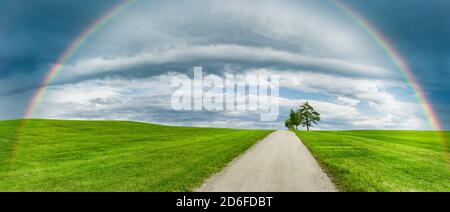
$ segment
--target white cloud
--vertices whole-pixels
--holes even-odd
[[[364,31],[361,31],[340,14],[336,14],[335,10],[325,7],[316,1],[261,0],[257,2],[249,0],[229,0],[225,2],[218,0],[181,2],[167,0],[169,1],[142,1],[127,14],[122,14],[120,18],[99,33],[94,40],[95,47],[85,51],[99,50],[106,48],[101,52],[110,55],[112,48],[121,53],[129,49],[150,50],[157,50],[188,45],[203,44],[231,43],[238,44],[254,44],[258,46],[276,46],[294,49],[309,55],[314,55],[322,57],[336,56],[340,58],[353,58],[362,56],[367,59],[373,59],[373,54],[377,46],[369,43]]]
[[[162,52],[148,52],[129,57],[121,57],[108,59],[106,58],[95,58],[77,62],[76,64],[67,66],[60,75],[60,79],[69,79],[73,77],[98,74],[107,72],[125,70],[135,68],[139,66],[196,61],[220,60],[225,61],[231,60],[246,63],[251,62],[284,65],[304,66],[312,69],[316,69],[337,74],[371,77],[392,77],[392,72],[385,68],[368,65],[364,65],[336,59],[318,58],[314,58],[293,53],[266,48],[250,47],[234,45],[212,45],[208,46],[195,46],[172,49]]]
[[[351,98],[344,97],[342,96],[338,96],[337,98],[337,102],[345,105],[356,106],[359,102],[360,104],[360,100],[355,99]]]
[[[259,121],[259,116],[257,112],[247,112],[243,111],[237,112],[196,112],[188,111],[177,113],[171,109],[171,94],[175,89],[170,86],[173,74],[168,74],[147,78],[134,79],[118,78],[110,78],[91,80],[73,84],[53,86],[48,89],[48,95],[44,103],[47,106],[39,111],[38,116],[54,118],[81,119],[109,119],[132,120],[155,122],[174,125],[183,125],[250,128],[283,128],[282,120],[291,108],[296,108],[305,101],[309,101],[322,115],[323,122],[318,128],[323,129],[419,129],[427,127],[421,114],[419,105],[415,103],[408,103],[397,100],[390,94],[384,90],[386,85],[375,81],[366,81],[358,82],[350,78],[335,78],[332,85],[334,90],[330,90],[329,83],[321,82],[322,78],[315,76],[314,81],[305,80],[301,81],[301,77],[315,74],[307,72],[296,73],[283,72],[280,76],[282,87],[293,88],[306,93],[325,95],[331,98],[300,98],[287,98],[281,97],[277,99],[281,112],[279,121],[266,123]],[[356,85],[354,84],[372,84],[357,91],[357,95],[349,97],[341,94],[348,94],[347,89]],[[372,95],[386,98],[373,100]],[[300,84],[294,80],[294,76],[300,79]],[[255,70],[246,72],[248,74],[254,74]],[[373,91],[368,88],[378,88]]]
[[[386,91],[388,87],[400,87],[404,85],[403,83],[393,80],[362,79],[358,78],[342,76],[331,74],[326,74],[308,71],[295,70],[289,71],[275,71],[268,69],[259,69],[253,71],[260,72],[267,72],[276,74],[280,76],[280,84],[287,88],[310,93],[320,93],[340,97],[341,102],[345,98],[355,101],[362,100],[376,103],[380,103],[386,101],[390,101],[395,97]]]

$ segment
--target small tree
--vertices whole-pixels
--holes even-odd
[[[314,110],[314,108],[307,102],[304,103],[304,104],[300,106],[300,109],[296,112],[301,115],[299,116],[302,118],[300,123],[302,126],[307,128],[307,131],[309,131],[311,127],[315,126],[313,125],[318,125],[318,122],[320,122],[320,114]]]
[[[285,127],[289,129],[290,130],[294,129],[294,128],[292,124],[290,119],[289,118],[285,120]]]
[[[293,127],[293,128],[297,130],[299,125],[302,123],[302,119],[301,114],[291,109],[291,111],[289,117],[290,122]]]

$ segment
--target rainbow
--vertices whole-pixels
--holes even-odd
[[[441,141],[446,148],[446,142],[441,132],[442,130],[439,120],[436,115],[423,90],[415,78],[412,71],[404,60],[393,46],[388,41],[388,40],[360,15],[349,7],[339,0],[330,0],[330,2],[354,20],[357,25],[366,31],[369,36],[383,49],[394,64],[401,72],[413,91],[425,114],[431,126],[439,135]],[[53,66],[48,71],[44,79],[33,96],[24,114],[24,120],[30,119],[38,107],[45,93],[47,88],[61,71],[64,66],[83,45],[92,35],[112,20],[116,16],[132,3],[139,0],[123,0],[109,11],[94,22],[75,39],[61,55]],[[27,124],[25,120],[24,122],[23,126],[18,128],[24,128]]]
[[[26,110],[24,115],[24,119],[30,119],[37,108],[39,104],[46,92],[47,88],[61,71],[64,66],[72,57],[83,45],[92,35],[108,23],[121,12],[136,0],[123,0],[94,22],[86,29],[69,45],[58,59],[54,65],[48,70],[46,75],[43,81],[34,94],[29,105]]]
[[[38,107],[41,101],[45,95],[47,88],[57,76],[61,71],[64,66],[92,35],[100,29],[107,24],[119,14],[131,5],[138,0],[123,0],[109,10],[103,15],[95,21],[87,28],[79,34],[79,35],[65,50],[58,58],[58,59],[54,64],[47,72],[42,83],[40,85],[32,97],[30,102],[25,112],[22,120],[19,125],[16,129],[15,136],[13,141],[11,153],[7,164],[11,165],[15,160],[18,151],[23,130],[27,128],[29,120]]]
[[[425,93],[413,74],[413,72],[405,61],[398,52],[379,31],[366,20],[359,14],[340,0],[330,0],[334,5],[346,14],[353,19],[356,24],[366,31],[369,36],[385,51],[387,55],[393,62],[395,66],[399,69],[402,74],[404,78],[410,86],[416,98],[420,104],[429,122],[431,127],[436,131],[437,138],[444,148],[445,154],[446,159],[449,159],[448,145],[441,126],[440,122],[427,97]]]
[[[336,6],[350,17],[363,29],[370,35],[373,40],[376,41],[394,63],[394,64],[402,73],[404,78],[408,83],[413,91],[417,99],[420,103],[423,108],[424,112],[430,123],[432,128],[438,131],[442,131],[442,129],[439,120],[427,98],[421,87],[418,83],[414,76],[412,71],[407,64],[394,47],[390,44],[386,38],[360,15],[349,7],[339,0],[329,0]]]

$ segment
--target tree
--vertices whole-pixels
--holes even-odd
[[[302,123],[302,119],[301,114],[291,109],[290,115],[289,116],[289,120],[293,128],[297,130],[299,125]]]
[[[285,120],[285,127],[289,129],[290,130],[294,129],[294,128],[292,124],[290,119],[289,118]]]
[[[303,126],[301,127],[306,127],[308,131],[309,131],[311,127],[318,124],[321,120],[320,118],[320,114],[314,110],[314,108],[307,102],[303,103],[305,104],[300,105],[300,108],[296,111],[295,111],[291,109],[290,112],[289,116],[287,120],[285,120],[285,127],[286,127],[290,130],[294,129],[297,130],[299,125]]]
[[[307,128],[307,131],[309,131],[311,127],[315,126],[313,125],[318,125],[318,122],[320,122],[320,114],[314,110],[314,108],[307,102],[304,103],[304,104],[300,106],[300,108],[297,112],[302,119],[300,125]]]

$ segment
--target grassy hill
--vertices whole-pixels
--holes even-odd
[[[46,120],[28,120],[27,128],[21,128],[21,121],[0,121],[0,191],[189,191],[199,185],[212,174],[219,171],[234,158],[271,132],[267,130],[240,130],[166,126],[141,123],[114,121],[68,121]],[[447,138],[447,148],[435,138],[435,132],[423,131],[314,131],[310,132],[298,131],[297,134],[330,175],[341,190],[348,191],[450,191],[450,180],[449,160],[444,156],[448,150],[449,131],[444,133]],[[20,135],[17,141],[17,129],[22,129]]]
[[[28,120],[28,127],[22,131],[19,141],[15,140],[16,129],[20,126],[20,121],[0,121],[0,191],[187,191],[191,190],[212,174],[220,170],[234,158],[271,132],[266,130],[243,130],[182,127],[174,127],[140,123],[112,121],[67,121],[45,120]]]
[[[447,147],[436,138],[436,133],[429,131],[315,131],[311,132],[297,131],[297,134],[330,175],[334,178],[335,182],[340,189],[346,191],[450,191],[450,161],[444,154],[449,152],[448,143],[450,136],[450,132],[444,132]]]

